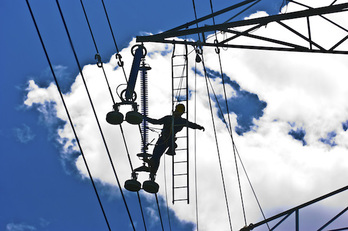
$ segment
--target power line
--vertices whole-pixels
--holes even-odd
[[[106,6],[105,8],[104,0],[100,0],[102,1],[102,3],[107,20],[112,36],[115,46],[117,52],[116,57],[116,59],[120,59],[118,63],[118,65],[122,68],[123,72],[126,81],[127,83],[127,77],[125,72],[124,65],[123,61],[121,60],[122,56],[120,55],[119,50],[115,37],[110,21],[107,11]]]
[[[245,210],[243,197],[240,180],[239,172],[238,168],[237,155],[238,155],[240,161],[254,196],[257,202],[259,208],[264,218],[265,219],[266,219],[265,215],[259,201],[255,191],[253,187],[244,165],[239,154],[236,146],[234,140],[232,130],[232,125],[230,117],[230,113],[228,104],[226,91],[224,73],[222,68],[222,64],[220,52],[218,47],[216,50],[215,50],[218,56],[219,62],[220,72],[222,80],[224,94],[225,102],[228,118],[228,122],[229,126],[227,127],[229,131],[232,143],[235,162],[236,172],[238,179],[239,188],[244,218],[245,225],[247,225],[246,215]],[[243,10],[242,10],[233,17],[230,20],[235,17],[242,13],[259,2],[260,1],[256,1],[248,7]],[[212,14],[214,13],[213,11],[213,7],[212,0],[210,0],[210,5]],[[220,111],[221,114],[224,119],[223,113],[220,106],[219,107]],[[215,35],[215,39],[217,42],[217,37],[216,30],[214,34]],[[219,106],[219,104],[219,103],[216,97],[215,93],[214,93],[216,100]],[[213,16],[213,22],[215,26],[215,20]],[[267,226],[270,231],[270,228],[268,224],[267,222]]]
[[[80,72],[86,91],[93,111],[97,124],[105,146],[113,171],[115,177],[121,193],[129,218],[133,228],[135,231],[135,227],[124,195],[123,192],[122,188],[115,169],[109,150],[107,146],[105,138],[103,133],[93,104],[83,73],[74,47],[65,20],[59,3],[58,0],[56,0],[57,6],[67,34],[74,56]]]
[[[215,140],[217,151],[220,169],[221,176],[222,180],[223,188],[225,199],[228,217],[230,228],[231,231],[233,230],[232,225],[232,221],[230,213],[229,205],[227,195],[226,186],[223,172],[221,160],[220,152],[218,143],[216,130],[214,118],[211,101],[210,96],[210,94],[208,82],[208,78],[206,68],[204,63],[203,52],[202,54],[202,62],[205,78],[206,83],[207,93],[211,115],[214,133]]]
[[[106,223],[108,227],[109,231],[111,231],[110,225],[109,223],[104,209],[100,198],[97,190],[91,173],[86,159],[84,154],[79,140],[74,126],[69,112],[67,107],[61,90],[56,76],[52,65],[46,49],[38,27],[31,8],[28,0],[26,0],[27,5],[31,15],[31,17],[35,26],[37,32],[43,49],[47,60],[49,64],[52,74],[58,90],[61,99],[65,110],[67,114],[69,122],[74,134],[77,143],[85,165],[90,179],[97,197],[98,201],[104,217]]]
[[[103,73],[107,84],[110,95],[114,104],[115,104],[115,102],[110,86],[109,82],[107,78],[105,70],[103,66],[103,64],[101,60],[101,56],[100,56],[98,48],[94,37],[93,32],[91,28],[87,14],[82,0],[80,0],[81,5],[84,13],[85,19],[87,23],[94,45],[97,55],[96,53],[95,58],[99,59],[98,60],[97,62],[98,67],[102,68]]]
[[[249,184],[252,190],[254,196],[257,202],[259,208],[265,220],[266,218],[262,208],[255,191],[247,172],[240,155],[233,139],[233,136],[231,128],[231,121],[229,127],[223,115],[223,112],[220,105],[213,87],[209,78],[208,77],[208,81],[212,89],[215,100],[219,109],[219,111],[222,116],[223,121],[225,124],[228,131],[230,135],[233,148],[234,154],[237,154],[238,157],[244,172],[247,178]],[[225,101],[227,104],[227,99],[225,96]],[[270,229],[269,225],[267,223],[268,229]],[[237,173],[238,175],[238,179],[239,177],[239,173]],[[228,113],[229,114],[230,114],[229,110]],[[236,162],[236,158],[235,156],[235,160]]]
[[[214,132],[215,141],[216,145],[219,163],[221,176],[222,180],[223,188],[225,199],[226,206],[228,218],[230,229],[231,231],[233,230],[232,225],[232,221],[231,217],[230,212],[226,189],[224,176],[222,166],[221,160],[219,147],[217,137],[214,119],[211,102],[207,77],[206,67],[205,67],[203,55],[203,51],[202,49],[201,55],[201,59],[204,71],[205,79],[206,83],[207,93],[209,101],[209,105],[211,114],[212,121]],[[197,15],[196,11],[195,2],[196,1],[192,0],[195,17],[196,21],[197,19]],[[198,22],[196,25],[198,29]],[[200,39],[200,35],[198,34],[199,39]]]
[[[161,214],[160,209],[158,198],[157,193],[155,193],[155,196],[158,210],[161,224],[162,230],[163,231],[164,231],[164,227]]]
[[[240,177],[238,168],[238,164],[236,156],[235,147],[234,149],[235,144],[233,140],[232,130],[232,126],[230,116],[229,109],[227,101],[227,97],[225,85],[224,76],[223,72],[222,65],[221,57],[219,48],[215,48],[217,49],[215,50],[218,56],[220,71],[221,76],[223,85],[224,96],[225,100],[228,117],[229,125],[229,131],[231,135],[232,142],[234,155],[236,172],[237,176],[238,183],[241,200],[241,203],[243,214],[245,225],[246,227],[247,223],[245,208],[244,203],[242,190],[241,185]],[[210,0],[210,5],[212,15],[214,13],[212,0]],[[215,41],[218,41],[216,31],[214,32],[215,36]],[[212,17],[213,21],[214,26],[215,24],[215,17]],[[221,110],[221,116],[224,117],[224,116]],[[214,93],[214,94],[216,98],[215,91]],[[218,102],[217,98],[216,101]]]
[[[100,57],[96,41],[93,34],[92,28],[91,28],[87,14],[82,0],[80,0],[80,1],[88,27],[93,41],[97,54]],[[120,123],[120,130],[122,135],[123,141],[125,145],[127,155],[132,172],[133,172],[133,168],[130,157],[129,152],[126,141],[122,125]],[[102,65],[98,65],[98,67],[102,68],[105,79],[108,87],[113,104],[115,104],[115,101],[113,96],[111,90],[107,76],[103,65],[101,64]],[[145,230],[147,230],[145,220],[140,196],[138,191],[137,194],[137,195],[140,207],[142,217]]]
[[[199,230],[199,222],[198,197],[198,192],[197,172],[197,168],[196,143],[196,132],[195,130],[194,142],[194,146],[195,150],[194,155],[195,173],[195,200],[196,206],[195,204],[196,216],[196,222],[197,230]],[[197,14],[196,9],[195,2],[196,1],[192,0],[193,10],[194,10],[195,20],[197,20]],[[196,73],[197,69],[196,68],[196,61],[195,63],[195,92],[196,90],[197,78]],[[196,94],[195,95],[195,110],[194,108],[195,121],[196,123],[196,99],[197,101]],[[198,23],[197,21],[196,26],[198,29]],[[200,36],[198,33],[198,37],[200,41]],[[197,50],[195,51],[197,52]],[[197,55],[199,54],[195,54]]]
[[[164,168],[164,176],[165,192],[165,197],[166,205],[168,220],[170,231],[172,230],[171,226],[171,222],[169,210],[168,201],[167,183],[166,174],[166,157],[165,159],[166,155],[164,158],[163,164],[164,162],[163,166],[164,166],[163,170]]]
[[[117,51],[116,58],[121,57],[119,54],[119,50],[112,28],[104,1],[102,0],[102,3],[104,10],[108,23],[113,39]],[[126,148],[127,154],[132,171],[133,171],[133,167],[132,166],[130,157],[129,153],[125,139],[124,133],[121,124],[120,127],[122,135]],[[140,195],[139,197],[139,192],[137,192],[139,202],[141,207],[141,211],[144,223],[145,229],[146,230],[145,220],[144,217],[143,210],[141,204]],[[160,216],[162,227],[163,230],[163,223],[159,208],[157,196],[157,193],[156,195],[156,199]],[[118,64],[121,66],[125,77],[126,82],[127,80],[127,79],[123,64],[123,62]],[[139,130],[140,134],[142,134],[141,129],[139,124]],[[142,135],[141,136],[142,141],[143,139],[143,143],[145,142]],[[82,3],[82,0],[81,1]],[[87,17],[86,18],[87,20]]]
[[[134,171],[130,156],[128,146],[125,138],[124,131],[121,123],[120,125],[119,125],[125,147],[127,155],[132,172]],[[143,222],[145,231],[147,230],[144,214],[141,200],[139,192],[137,192],[137,195],[138,199],[141,212]]]
[[[195,171],[194,175],[195,181],[195,199],[196,221],[196,225],[197,231],[199,230],[199,221],[198,196],[198,186],[197,167],[197,147],[196,143],[197,139],[197,134],[195,129],[194,132],[194,161]],[[197,64],[195,61],[195,81],[194,86],[195,90],[194,91],[194,121],[196,124],[197,110],[197,83],[196,64]]]

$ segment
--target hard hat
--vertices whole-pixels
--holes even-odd
[[[183,104],[180,104],[176,105],[175,111],[180,113],[184,113],[185,111],[185,106]]]

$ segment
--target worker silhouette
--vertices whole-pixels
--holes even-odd
[[[165,116],[160,119],[145,118],[149,123],[154,124],[163,124],[162,132],[154,148],[152,158],[146,161],[149,165],[150,169],[150,173],[155,174],[159,167],[160,159],[163,154],[167,149],[167,154],[171,155],[175,155],[175,151],[176,145],[174,141],[176,140],[175,135],[180,131],[186,126],[193,129],[197,129],[205,131],[204,127],[195,123],[193,123],[184,118],[181,117],[185,111],[185,106],[182,104],[178,104],[175,109],[172,115]],[[172,123],[174,123],[174,131],[172,131]],[[174,143],[174,148],[172,147]]]

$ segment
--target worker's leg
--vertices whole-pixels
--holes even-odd
[[[168,147],[168,143],[162,139],[160,137],[159,140],[157,142],[153,151],[153,155],[151,159],[151,172],[156,173],[158,169],[160,161],[160,159],[164,152]]]
[[[168,142],[168,149],[166,153],[166,154],[171,155],[172,155],[172,156],[176,154],[175,151],[175,150],[178,146],[175,142],[177,139],[178,138],[174,138],[174,142],[173,142],[171,138]],[[174,148],[173,149],[173,145],[174,143]]]

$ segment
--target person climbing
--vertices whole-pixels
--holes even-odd
[[[171,155],[175,155],[175,150],[176,146],[175,141],[176,140],[175,135],[180,131],[186,126],[193,129],[197,129],[205,131],[204,127],[195,123],[191,122],[186,119],[181,117],[185,111],[185,106],[182,104],[177,104],[173,115],[169,115],[165,116],[160,119],[154,119],[147,117],[145,118],[149,123],[154,124],[163,124],[162,132],[159,138],[156,143],[151,159],[146,160],[149,165],[151,174],[156,174],[159,167],[160,159],[163,154],[167,149],[167,154]],[[172,123],[174,123],[174,130],[172,134]],[[172,146],[174,143],[174,149]]]

